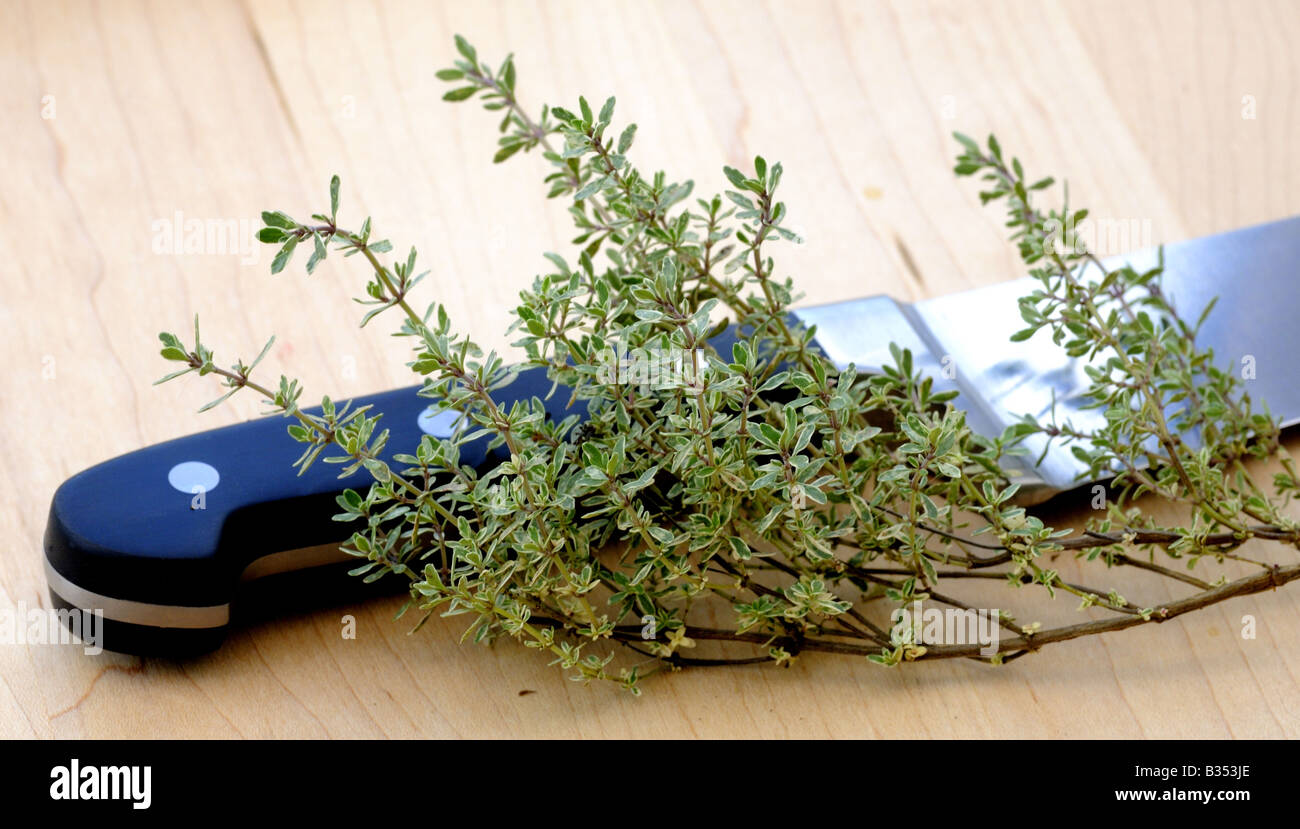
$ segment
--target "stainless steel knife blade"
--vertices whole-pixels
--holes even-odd
[[[816,326],[816,339],[830,359],[842,368],[852,362],[861,370],[876,370],[889,361],[889,342],[912,349],[916,365],[935,378],[935,386],[959,391],[955,404],[967,410],[967,423],[978,433],[993,437],[1027,413],[1046,421],[1056,400],[1055,416],[1085,429],[1102,422],[1100,410],[1081,408],[1081,393],[1088,385],[1083,361],[1069,358],[1044,329],[1024,342],[1011,342],[1011,335],[1024,327],[1017,301],[1039,284],[1028,277],[908,304],[881,296],[796,310],[803,324]],[[1166,246],[1162,289],[1183,318],[1195,320],[1216,295],[1219,300],[1201,330],[1196,344],[1212,349],[1221,369],[1241,371],[1244,359],[1251,370],[1244,378],[1253,401],[1264,405],[1287,426],[1300,422],[1300,374],[1297,370],[1300,320],[1300,216]],[[1079,485],[1084,466],[1059,442],[1052,445],[1036,468],[1022,463],[1018,480],[1030,502]],[[1106,259],[1107,268],[1126,263],[1141,271],[1157,265],[1159,248]],[[1039,456],[1047,438],[1032,435],[1026,442],[1031,461]]]

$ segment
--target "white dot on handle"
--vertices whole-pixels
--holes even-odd
[[[186,494],[193,494],[200,491],[209,492],[216,488],[220,480],[219,472],[212,466],[206,463],[198,461],[187,461],[174,465],[168,473],[168,481],[172,487]]]
[[[463,416],[460,412],[453,410],[447,410],[437,411],[427,408],[419,416],[417,422],[420,429],[425,433],[440,439],[450,438],[462,424]]]

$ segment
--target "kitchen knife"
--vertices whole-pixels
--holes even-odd
[[[300,476],[291,465],[302,448],[285,434],[283,419],[272,416],[150,446],[95,466],[65,481],[54,494],[44,541],[46,574],[52,602],[61,610],[102,611],[102,647],[129,653],[184,654],[216,648],[229,628],[233,601],[241,585],[287,574],[331,573],[327,579],[361,581],[344,573],[351,558],[337,549],[352,533],[353,525],[332,521],[339,492],[367,485],[369,479],[339,479],[333,466],[317,463]],[[1017,300],[1038,285],[1027,278],[909,304],[879,296],[795,310],[792,315],[815,332],[816,345],[836,364],[870,372],[889,362],[890,342],[912,351],[915,365],[930,376],[938,389],[953,389],[973,431],[995,437],[1024,414],[1070,420],[1085,430],[1100,420],[1101,411],[1081,407],[1087,383],[1082,361],[1067,357],[1044,330],[1019,344],[1009,339],[1022,325]],[[1162,288],[1183,316],[1194,320],[1213,297],[1220,299],[1198,336],[1198,346],[1213,348],[1219,366],[1249,365],[1247,390],[1287,427],[1300,420],[1300,385],[1294,368],[1300,318],[1300,216],[1166,247]],[[371,404],[391,433],[385,456],[412,452],[424,434],[447,439],[457,424],[456,412],[433,412],[415,386],[354,399],[353,406]],[[1045,437],[1030,436],[1026,455],[1010,471],[1033,501],[1082,484],[1083,467],[1066,448],[1054,443],[1036,465]],[[553,419],[573,415],[563,391],[552,394],[543,368],[523,369],[510,385],[493,393],[501,404],[538,396]],[[461,446],[462,463],[485,468],[501,460],[482,438]],[[1121,257],[1139,271],[1156,265],[1158,250]],[[719,352],[729,356],[734,330],[714,339]]]

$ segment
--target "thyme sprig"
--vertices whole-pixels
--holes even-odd
[[[1005,201],[1013,239],[1040,287],[1021,300],[1024,339],[1045,328],[1068,354],[1089,361],[1086,399],[1107,416],[1098,430],[1026,418],[995,439],[973,433],[952,398],[916,369],[909,351],[892,348],[893,363],[872,376],[832,365],[788,311],[800,296],[774,266],[774,246],[799,240],[778,197],[783,168],[758,156],[748,172],[725,167],[723,192],[692,200],[694,184],[642,173],[630,160],[636,125],[614,129],[615,103],[543,108],[535,119],[519,104],[513,57],[494,70],[459,36],[457,61],[437,76],[456,85],[446,100],[478,100],[502,116],[496,162],[537,149],[548,165],[547,196],[566,200],[577,232],[570,257],[547,253],[548,268],[521,294],[511,329],[525,360],[513,365],[454,330],[444,307],[413,308],[417,252],[389,262],[390,243],[373,240],[369,217],[353,232],[338,225],[339,179],[330,182],[330,210],[302,223],[281,212],[265,212],[261,241],[280,246],[271,271],[282,271],[299,245],[310,245],[309,274],[332,250],[363,257],[370,270],[361,325],[392,309],[432,404],[462,412],[474,426],[443,442],[427,437],[388,467],[379,415],[324,402],[321,416],[301,410],[299,383],[284,376],[273,390],[248,379],[259,359],[222,370],[197,334],[192,348],[163,333],[163,356],[189,371],[218,375],[231,394],[248,387],[293,421],[289,435],[307,446],[297,465],[304,469],[318,458],[371,474],[372,485],[339,496],[340,519],[360,525],[345,547],[367,580],[394,573],[410,579],[411,606],[424,615],[468,616],[466,637],[487,642],[505,634],[543,652],[578,680],[610,680],[634,691],[647,673],[690,665],[787,663],[802,652],[860,655],[885,665],[958,656],[1003,663],[1054,642],[1161,621],[1231,598],[1273,588],[1300,577],[1300,564],[1275,565],[1242,550],[1255,538],[1297,548],[1300,526],[1284,514],[1298,481],[1272,418],[1256,411],[1240,382],[1194,344],[1200,322],[1187,324],[1160,290],[1161,269],[1107,268],[1071,234],[1083,211],[1039,208],[1035,201],[1054,182],[1030,180],[992,137],[984,147],[961,135],[956,174],[984,177],[983,201]],[[996,613],[1003,636],[991,654],[979,643],[929,644],[887,619],[918,599],[964,610],[963,587],[992,578],[1018,588],[1071,594],[1104,617],[1047,629]],[[1036,434],[1068,444],[1093,477],[1114,476],[1115,501],[1081,532],[1052,527],[1018,503],[1006,462],[1026,437]],[[544,367],[575,412],[557,423],[536,398],[503,405],[497,392],[530,365]],[[1192,591],[1170,602],[1133,603],[1117,587],[1124,568],[1152,573]],[[460,462],[461,447],[483,436],[509,460],[487,471]],[[1186,526],[1161,526],[1137,499],[1144,495],[1187,505]],[[668,361],[675,370],[667,380],[623,372],[628,354]],[[1246,461],[1280,454],[1283,470],[1267,489],[1250,474]],[[1079,556],[1090,585],[1064,579],[1050,562],[1061,552]],[[720,654],[695,655],[708,640],[734,644]],[[732,325],[741,335],[720,351],[715,337]],[[1244,563],[1257,571],[1231,581],[1226,567]],[[1192,575],[1199,562],[1220,569],[1218,576]]]

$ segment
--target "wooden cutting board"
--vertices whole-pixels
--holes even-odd
[[[197,310],[220,357],[251,356],[270,333],[279,337],[265,371],[302,377],[310,395],[344,396],[408,384],[402,343],[356,324],[363,274],[340,256],[306,279],[299,270],[271,278],[267,250],[175,253],[157,238],[162,227],[190,220],[255,223],[261,209],[320,210],[331,173],[342,175],[344,216],[369,215],[400,251],[415,243],[432,271],[418,302],[438,297],[480,341],[501,347],[514,295],[572,235],[562,204],[544,200],[540,158],[491,165],[495,120],[475,106],[443,104],[434,71],[450,62],[454,31],[470,37],[486,57],[517,53],[521,98],[535,106],[618,94],[620,119],[638,121],[637,163],[720,191],[722,164],[745,165],[756,152],[785,163],[785,201],[808,244],[780,255],[812,304],[883,292],[909,300],[1020,276],[997,211],[980,209],[974,187],[951,176],[952,130],[997,134],[1034,171],[1069,178],[1074,202],[1140,229],[1111,253],[1300,213],[1300,128],[1299,7],[1291,3],[968,3],[686,2],[522,3],[34,2],[0,4],[0,267],[1,417],[0,610],[46,604],[40,544],[50,497],[59,482],[88,465],[147,444],[255,416],[253,397],[196,416],[214,389],[194,381],[150,387],[163,370],[155,333],[186,328]],[[1300,737],[1300,589],[1248,597],[1158,626],[1053,647],[999,670],[955,661],[889,671],[849,657],[802,656],[792,668],[699,669],[649,681],[642,698],[573,683],[524,648],[459,646],[460,621],[431,624],[414,637],[391,618],[397,599],[302,615],[241,630],[215,655],[183,663],[106,654],[86,659],[76,648],[0,645],[0,736],[556,736],[1026,736]],[[1256,618],[1257,638],[1240,637],[1245,615]],[[344,614],[355,617],[356,639],[342,637]],[[1170,595],[1151,585],[1151,604]]]

